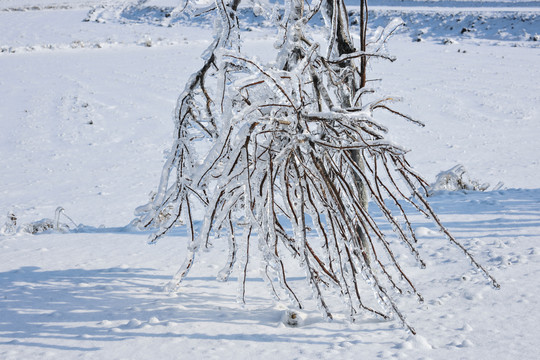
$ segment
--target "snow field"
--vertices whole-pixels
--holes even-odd
[[[13,210],[20,224],[51,217],[60,205],[75,222],[87,225],[78,233],[61,233],[0,235],[0,359],[61,359],[149,359],[268,358],[299,359],[364,358],[461,359],[535,359],[538,339],[540,195],[538,184],[539,91],[536,74],[540,74],[540,52],[527,40],[510,42],[460,37],[455,44],[443,45],[437,38],[415,43],[407,33],[391,39],[388,51],[399,58],[395,63],[374,62],[372,77],[384,80],[372,83],[384,93],[404,98],[397,108],[427,123],[423,129],[397,119],[386,119],[393,140],[411,149],[409,159],[430,182],[438,172],[463,163],[473,178],[493,184],[504,182],[505,191],[441,193],[430,199],[444,223],[496,277],[503,289],[495,292],[424,218],[414,218],[427,270],[409,266],[406,270],[426,299],[422,305],[405,298],[398,300],[419,336],[409,336],[396,321],[383,322],[368,318],[354,325],[340,318],[331,323],[323,322],[314,306],[303,312],[304,325],[293,329],[281,322],[287,306],[273,303],[255,265],[249,271],[247,306],[236,304],[237,282],[219,283],[214,278],[226,259],[225,245],[216,240],[214,249],[202,255],[176,297],[161,291],[182,262],[186,244],[181,229],[152,247],[146,244],[147,235],[125,227],[133,217],[133,208],[147,201],[147,194],[156,187],[165,151],[170,147],[174,103],[189,75],[200,65],[199,56],[211,39],[210,29],[177,25],[169,29],[150,25],[83,22],[89,9],[0,12],[0,49],[0,82],[0,216]],[[255,30],[246,46],[254,53],[264,53],[273,43],[273,34]],[[398,255],[403,262],[412,264],[411,256],[405,251]],[[293,278],[293,285],[301,286],[303,278]]]

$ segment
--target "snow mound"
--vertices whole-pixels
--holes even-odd
[[[300,327],[304,325],[305,323],[306,318],[306,314],[296,311],[290,310],[286,310],[283,314],[281,320],[284,325],[291,327]]]
[[[529,2],[508,4],[496,2],[489,3],[475,2],[441,2],[409,1],[398,3],[379,1],[372,5],[369,11],[370,28],[375,29],[386,25],[396,18],[401,18],[405,25],[404,29],[414,41],[421,41],[425,39],[434,39],[447,44],[457,43],[457,39],[477,39],[501,41],[518,41],[531,47],[540,47],[540,9],[537,2]],[[125,23],[142,23],[168,27],[179,24],[212,27],[213,19],[205,7],[189,6],[183,11],[175,7],[174,2],[165,1],[144,1],[136,3],[120,3],[96,6],[89,12],[85,21],[104,23],[110,22]],[[237,12],[243,29],[249,30],[268,26],[268,17],[271,13],[270,8],[266,16],[262,16],[264,12],[241,6]],[[360,10],[354,5],[348,5],[350,25],[354,27],[359,25]],[[314,26],[324,26],[323,18],[316,16],[309,21]]]

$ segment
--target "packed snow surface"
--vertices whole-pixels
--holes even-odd
[[[153,246],[147,244],[148,233],[137,232],[129,225],[136,207],[147,202],[149,192],[156,188],[166,152],[170,147],[173,129],[172,114],[177,97],[191,73],[201,64],[200,55],[212,40],[212,29],[208,23],[180,20],[168,27],[141,18],[129,19],[103,1],[0,0],[0,273],[0,359],[234,359],[353,359],[362,358],[457,359],[535,359],[538,355],[540,288],[540,145],[540,37],[540,1],[372,1],[373,24],[380,25],[398,15],[408,26],[388,42],[388,52],[397,57],[397,62],[373,61],[370,74],[377,91],[403,99],[395,108],[426,123],[425,129],[381,113],[379,120],[390,129],[389,139],[409,149],[409,161],[432,183],[440,173],[461,164],[471,178],[492,185],[485,191],[437,191],[429,199],[445,225],[501,283],[501,290],[494,290],[425,218],[412,218],[427,268],[408,266],[406,270],[426,300],[422,305],[405,298],[397,300],[419,335],[411,336],[395,321],[380,321],[368,317],[352,325],[342,317],[325,323],[314,306],[297,314],[293,323],[287,303],[273,303],[255,265],[248,273],[246,306],[236,304],[237,283],[216,282],[216,275],[227,259],[226,245],[216,239],[214,249],[202,254],[176,296],[162,290],[180,265],[187,249],[185,233],[179,229]],[[253,54],[264,57],[276,34],[248,18],[249,35],[243,46]],[[70,226],[31,234],[28,226],[55,227],[59,222]],[[413,263],[407,251],[397,255],[404,264]],[[306,280],[299,277],[290,280],[299,284]],[[165,1],[158,6],[175,6]]]

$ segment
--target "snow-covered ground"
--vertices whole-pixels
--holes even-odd
[[[424,129],[381,114],[391,130],[390,138],[410,149],[409,160],[431,183],[439,172],[463,163],[472,178],[499,188],[482,192],[446,192],[430,198],[445,224],[501,282],[501,290],[493,290],[423,217],[413,219],[428,266],[425,270],[412,267],[406,269],[427,301],[422,305],[398,299],[419,335],[411,336],[394,321],[363,320],[353,325],[339,318],[328,324],[315,309],[306,309],[303,327],[289,328],[281,321],[287,304],[274,304],[255,267],[249,271],[247,306],[236,304],[236,281],[220,284],[214,277],[226,260],[226,247],[217,241],[215,249],[203,254],[176,297],[161,290],[180,265],[186,250],[181,230],[150,247],[146,241],[148,235],[127,227],[137,206],[145,203],[157,184],[166,151],[172,139],[172,110],[188,76],[200,65],[199,56],[210,43],[213,31],[204,24],[192,26],[183,21],[166,28],[147,21],[129,22],[110,11],[98,21],[88,21],[90,8],[109,1],[0,0],[0,215],[15,214],[18,228],[44,218],[53,218],[59,205],[76,224],[85,224],[78,231],[31,234],[21,231],[11,235],[5,226],[0,235],[0,359],[198,359],[217,358],[350,359],[362,358],[464,359],[535,359],[538,355],[540,288],[540,145],[540,38],[540,2],[459,2],[373,1],[373,22],[378,24],[397,14],[407,22],[407,30],[391,39],[388,50],[399,58],[395,63],[373,62],[371,75],[381,93],[403,97],[398,109],[427,123]],[[274,33],[253,26],[244,46],[262,57],[272,45]],[[71,220],[62,214],[60,220],[71,225]],[[398,255],[406,264],[408,253]]]

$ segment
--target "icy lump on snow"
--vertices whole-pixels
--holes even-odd
[[[477,180],[472,179],[463,165],[459,164],[446,171],[443,171],[438,174],[434,183],[429,187],[427,195],[430,196],[434,195],[437,191],[459,191],[463,190],[476,191],[485,191],[490,187],[490,183],[482,183]],[[500,189],[504,184],[499,183],[495,186],[494,190]]]

